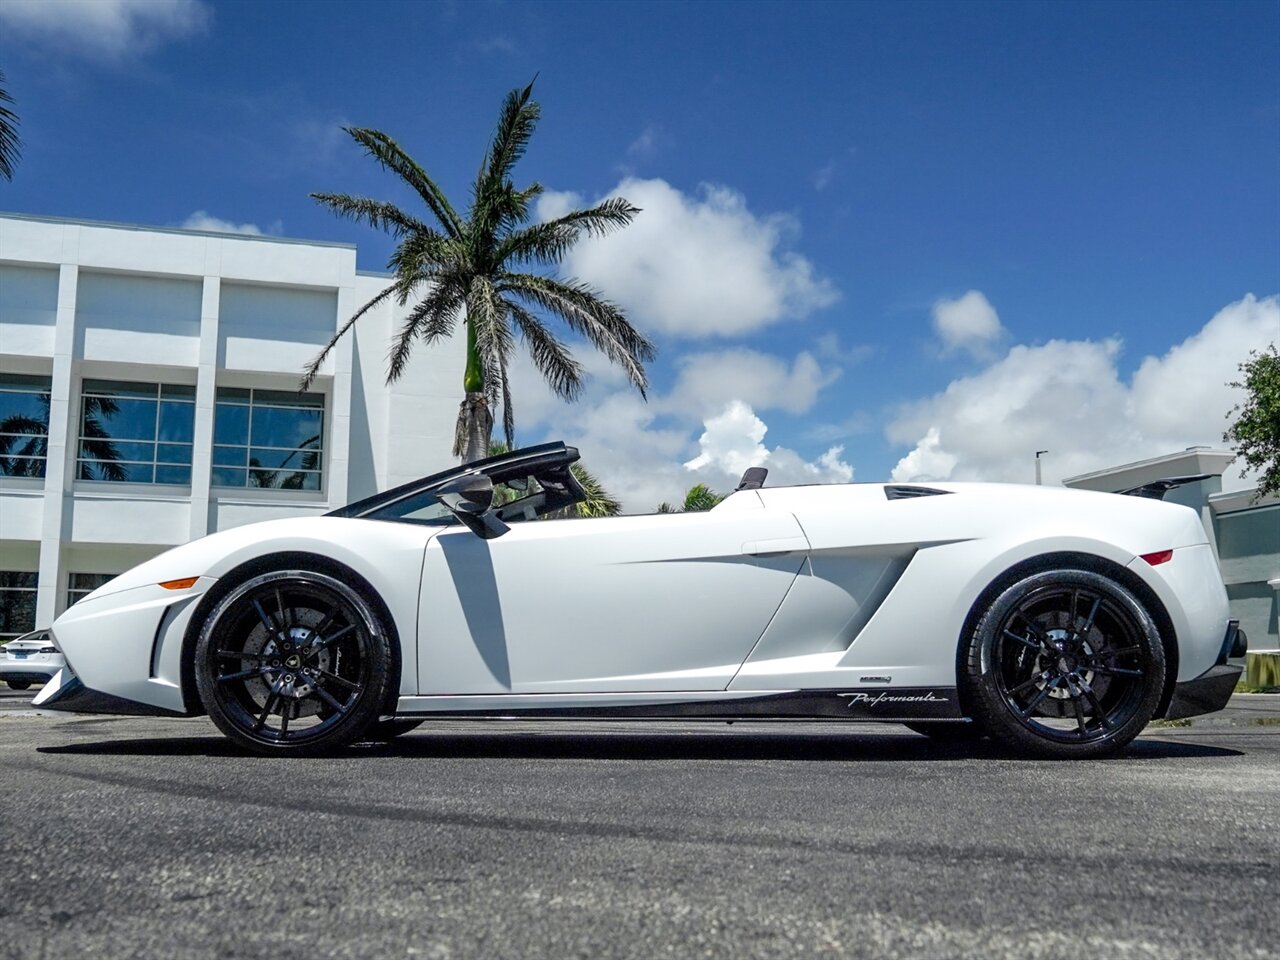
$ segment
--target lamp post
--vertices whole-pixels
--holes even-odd
[[[1041,456],[1049,452],[1048,450],[1038,450],[1035,454],[1035,481],[1036,485],[1042,485]]]

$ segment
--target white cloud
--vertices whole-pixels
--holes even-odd
[[[1034,477],[1034,451],[1048,449],[1043,462],[1046,482],[1112,465],[1170,453],[1198,443],[1220,446],[1227,415],[1239,393],[1226,385],[1250,349],[1259,349],[1280,337],[1280,297],[1258,299],[1251,295],[1220,310],[1201,330],[1158,357],[1146,356],[1128,384],[1122,380],[1117,365],[1122,345],[1116,338],[1099,342],[1054,340],[1039,346],[1019,345],[977,374],[953,381],[943,392],[905,408],[886,430],[891,442],[915,445],[893,470],[893,479],[971,479],[1029,481]],[[1234,486],[1234,471],[1223,481]]]
[[[27,40],[63,47],[77,48],[82,52],[110,59],[118,59],[147,51],[167,41],[185,38],[207,30],[211,15],[211,9],[200,0],[5,0],[0,5],[0,21],[11,31]]]
[[[1004,331],[996,311],[982,292],[972,289],[955,300],[942,299],[936,302],[932,312],[934,329],[948,351],[962,349],[983,357]]]
[[[710,486],[723,492],[733,489],[745,470],[756,465],[769,468],[769,482],[773,485],[828,482],[850,482],[853,476],[853,468],[840,459],[843,446],[830,447],[816,462],[807,462],[793,450],[778,447],[771,451],[762,443],[768,428],[749,406],[739,401],[731,401],[719,415],[706,419],[703,432],[699,439],[699,455],[684,464],[685,468]]]
[[[642,210],[630,226],[607,237],[583,239],[564,260],[564,273],[585,280],[622,305],[641,330],[691,338],[740,335],[783,320],[802,317],[839,299],[831,282],[819,276],[810,262],[787,247],[799,233],[796,219],[782,213],[759,218],[748,209],[744,196],[728,188],[704,184],[695,198],[684,194],[661,179],[626,178],[608,195],[625,197]],[[583,203],[580,195],[550,192],[539,198],[538,216],[545,221]]]
[[[814,404],[820,391],[840,377],[839,368],[823,368],[810,352],[800,352],[789,365],[783,358],[745,348],[732,348],[720,351],[687,354],[675,360],[680,372],[669,395],[656,401],[664,411],[702,417],[722,408],[728,400],[740,400],[759,410],[779,409],[796,414],[807,412]]]
[[[260,236],[266,234],[279,234],[282,229],[282,222],[278,220],[269,225],[265,231],[257,225],[252,223],[238,224],[218,218],[203,210],[197,210],[187,217],[179,226],[183,229],[220,233],[225,233]]]
[[[692,355],[670,392],[654,394],[646,404],[604,357],[591,350],[574,350],[590,374],[583,398],[569,405],[552,395],[526,356],[517,354],[510,371],[520,443],[559,438],[578,446],[585,462],[629,513],[651,512],[660,501],[679,502],[692,484],[702,481],[723,494],[733,490],[746,466],[762,463],[770,468],[770,483],[806,483],[839,481],[852,476],[852,468],[840,459],[843,448],[835,445],[811,462],[792,449],[764,446],[766,426],[743,396],[755,396],[758,391],[734,392],[745,385],[743,371],[756,369],[794,404],[832,372],[819,370],[811,356],[802,352],[792,362],[742,349]],[[765,409],[784,409],[782,398],[764,399]],[[685,464],[705,454],[708,458],[692,472]]]
[[[649,158],[664,149],[669,143],[671,139],[661,124],[652,123],[647,125],[641,133],[628,147],[626,151],[627,156],[636,159]]]

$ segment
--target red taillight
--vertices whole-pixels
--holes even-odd
[[[1165,550],[1141,555],[1141,559],[1154,566],[1165,563],[1171,560],[1173,556],[1173,549]]]

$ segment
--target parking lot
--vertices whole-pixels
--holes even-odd
[[[1280,714],[1280,698],[1236,697],[1229,712],[1185,727],[1153,727],[1117,760],[1083,763],[1018,762],[989,747],[941,748],[897,726],[436,722],[389,746],[363,746],[325,760],[274,760],[239,755],[206,721],[34,715],[27,694],[0,694],[0,820],[4,845],[0,957],[655,957],[1272,957],[1280,955],[1280,726],[1256,723]]]

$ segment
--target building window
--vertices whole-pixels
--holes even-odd
[[[218,388],[216,398],[212,477],[213,486],[248,487],[317,491],[321,490],[324,414],[324,395],[254,389]]]
[[[195,387],[190,386],[94,380],[85,380],[82,388],[77,478],[81,480],[168,484],[191,484],[191,474]]]
[[[35,629],[37,573],[31,572],[0,571],[0,642],[5,642]]]
[[[50,403],[50,377],[0,374],[0,476],[41,478],[45,476]]]
[[[68,608],[73,605],[93,591],[115,578],[116,574],[80,573],[70,573],[68,582],[67,601]]]

